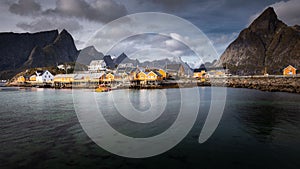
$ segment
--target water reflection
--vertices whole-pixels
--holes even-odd
[[[228,89],[227,102],[223,118],[216,131],[210,139],[203,144],[198,144],[197,139],[206,116],[205,112],[209,110],[210,87],[201,89],[201,108],[197,121],[189,135],[173,149],[161,155],[146,159],[129,159],[116,156],[105,151],[92,142],[81,128],[73,108],[72,92],[65,90],[23,91],[0,92],[0,132],[0,168],[102,168],[128,168],[132,169],[139,168],[216,168],[271,168],[298,169],[300,165],[299,157],[300,151],[300,95],[287,93],[274,93],[243,89]],[[100,101],[106,117],[115,129],[131,136],[145,137],[160,133],[168,128],[176,118],[180,93],[174,89],[166,90],[168,101],[166,112],[161,117],[148,126],[126,122],[116,111],[110,101],[105,98],[108,93],[95,93],[96,98]]]
[[[240,113],[235,114],[237,118],[244,127],[243,129],[248,133],[254,136],[258,141],[271,143],[285,137],[288,137],[294,133],[288,133],[293,130],[285,130],[292,127],[300,129],[300,104],[300,96],[295,94],[279,93],[270,93],[262,92],[258,91],[259,94],[254,94],[250,92],[244,95],[242,99],[240,95],[236,100],[243,100],[245,101],[236,102],[235,110]]]
[[[156,135],[164,131],[173,124],[176,119],[180,109],[180,90],[173,89],[169,90],[138,90],[116,91],[112,91],[116,93],[110,95],[114,96],[110,99],[101,95],[95,95],[100,109],[108,123],[116,130],[126,135],[133,137],[148,137]],[[158,107],[162,99],[162,94],[164,94],[166,98],[167,102],[160,104],[165,104],[163,111],[159,117],[150,123],[139,123],[132,121],[130,121],[121,115],[116,106],[128,98],[131,105],[126,106],[122,106],[122,111],[126,111],[130,110],[128,106],[134,106],[141,113],[146,110],[150,109],[151,105],[148,99],[155,99]],[[154,111],[157,108],[157,107],[154,107]]]

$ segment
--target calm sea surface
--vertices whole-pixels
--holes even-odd
[[[198,138],[209,110],[212,87],[198,88],[201,100],[197,119],[191,131],[180,143],[170,150],[160,155],[143,159],[130,159],[111,154],[98,146],[91,140],[83,130],[78,120],[74,107],[72,90],[34,89],[0,88],[0,169],[13,168],[56,168],[60,169],[71,168],[81,168],[85,169],[96,168],[145,169],[150,168],[154,169],[167,168],[175,169],[192,168],[276,168],[281,169],[300,168],[300,94],[273,92],[265,92],[248,89],[240,89],[228,88],[226,103],[223,116],[218,127],[212,136],[203,144],[198,144]],[[165,93],[168,100],[164,113],[152,123],[148,125],[129,122],[119,115],[107,98],[108,93],[95,93],[95,97],[98,101],[103,103],[101,108],[112,127],[124,134],[136,137],[147,137],[156,135],[168,129],[176,119],[180,105],[181,99],[179,89],[166,89],[159,91]],[[128,95],[129,99],[136,109],[143,111],[149,109],[149,99],[160,100],[157,90],[118,90],[112,92],[115,97]]]

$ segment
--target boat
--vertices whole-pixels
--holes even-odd
[[[94,92],[107,92],[111,90],[111,89],[104,86],[100,86],[94,90],[96,91]]]

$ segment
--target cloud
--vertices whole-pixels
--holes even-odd
[[[123,16],[127,14],[127,10],[125,6],[116,2],[113,0],[96,0],[92,2],[89,2],[85,0],[57,0],[54,8],[49,7],[42,11],[41,5],[34,0],[20,0],[16,3],[10,4],[9,9],[12,13],[19,15],[30,16],[34,16],[36,17],[41,15],[46,16],[72,17],[77,18],[104,23],[106,23],[113,20]]]
[[[74,17],[105,23],[111,21],[127,14],[127,10],[124,5],[118,3],[113,0],[97,0],[91,3],[86,2],[88,1],[82,0],[57,0],[55,9],[49,9],[43,12],[44,15],[57,15],[65,17]]]
[[[213,34],[209,34],[209,36],[214,46],[219,54],[221,54],[225,51],[223,50],[226,49],[229,45],[232,42],[237,38],[238,34],[239,33],[234,32],[233,33],[225,34],[221,33]]]
[[[20,0],[16,3],[14,3],[9,7],[9,11],[15,14],[22,15],[32,15],[36,13],[41,11],[41,5],[38,3],[34,1],[36,0]]]
[[[265,9],[269,7],[273,7],[279,19],[280,19],[287,24],[290,25],[300,24],[300,11],[299,13],[300,5],[300,0],[291,0],[287,1],[283,1],[277,2],[266,7],[261,11],[253,15],[249,18],[249,22],[248,25],[252,23]]]
[[[58,18],[54,17],[50,18],[44,17],[40,17],[40,18],[33,21],[29,23],[23,22],[17,24],[16,26],[24,30],[32,32],[43,31],[47,30],[58,29],[60,30],[65,29],[71,32],[75,32],[82,29],[83,27],[74,19],[66,19],[62,20]]]
[[[172,10],[176,9],[181,8],[186,5],[187,5],[187,4],[186,0],[175,0],[177,1],[171,0],[150,0],[151,2],[155,4],[159,4],[161,5],[166,9]]]
[[[291,0],[287,1],[281,1],[270,6],[274,7],[275,11],[280,19],[281,19],[286,23],[289,25],[291,25],[300,24],[300,11],[299,13],[300,5],[300,0]]]

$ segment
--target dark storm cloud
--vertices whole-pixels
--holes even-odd
[[[280,19],[281,19],[286,23],[290,25],[294,25],[296,24],[300,25],[300,11],[299,13],[300,5],[300,0],[291,0],[287,1],[281,1],[270,6],[274,7],[274,8]]]
[[[244,0],[182,0],[176,1],[172,0],[152,0],[148,1],[143,1],[143,3],[136,1],[135,2],[141,4],[134,6],[134,8],[130,8],[131,12],[134,10],[138,10],[139,12],[144,11],[150,11],[165,12],[173,14],[188,20],[197,26],[205,32],[213,33],[222,32],[230,33],[234,32],[239,31],[244,28],[247,24],[250,16],[265,8],[265,7],[274,3],[279,0],[252,0],[250,1]],[[125,4],[131,2],[131,0],[120,1]],[[141,10],[138,8],[142,8]]]
[[[55,15],[71,17],[76,17],[90,20],[95,21],[103,22],[105,23],[118,18],[127,14],[127,11],[124,5],[118,3],[113,0],[97,0],[91,3],[86,2],[88,1],[82,0],[57,0],[56,3],[56,8],[54,9],[49,9],[43,12],[44,15]]]
[[[72,33],[73,31],[73,33],[82,29],[83,28],[76,20],[72,19],[66,19],[62,20],[58,18],[53,17],[51,18],[42,17],[40,18],[35,20],[29,23],[23,22],[17,24],[16,26],[24,30],[32,32],[43,31],[47,30],[58,29],[60,30],[65,29],[71,32]]]
[[[16,3],[13,3],[9,8],[10,12],[20,15],[32,15],[40,11],[41,9],[41,5],[34,0],[20,0]]]
[[[45,7],[42,12],[41,5],[37,1],[33,0],[19,0],[17,3],[9,4],[9,11],[15,14],[22,15],[28,15],[37,16],[41,15],[48,16],[73,17],[78,18],[105,23],[111,21],[127,14],[127,10],[124,4],[120,4],[113,0],[96,0],[92,2],[89,2],[85,0],[56,0],[56,4],[54,8]]]
[[[157,4],[163,5],[165,8],[170,9],[175,9],[183,6],[187,4],[186,1],[187,0],[174,0],[176,1],[172,0],[150,0],[150,2]]]

